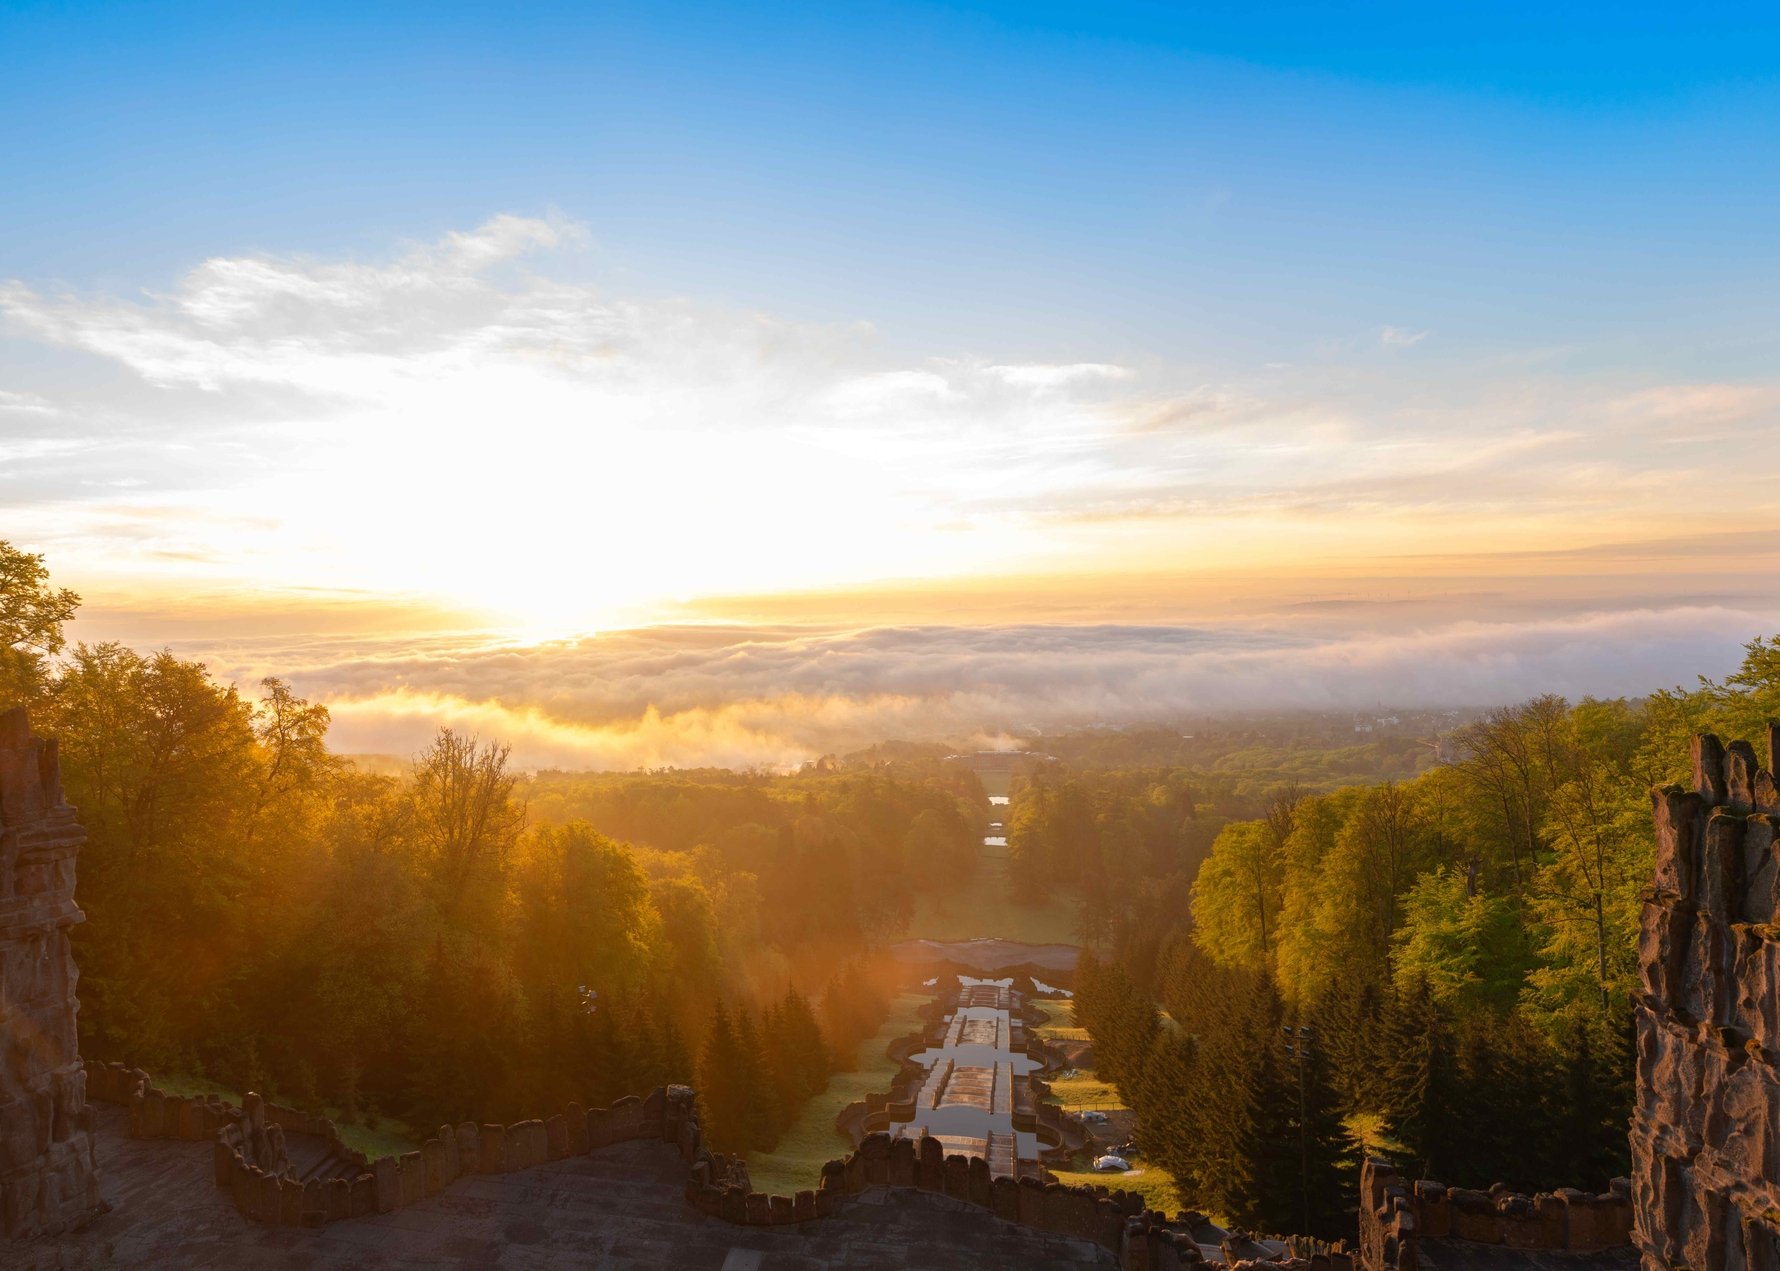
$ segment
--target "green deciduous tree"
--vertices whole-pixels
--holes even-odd
[[[48,571],[40,555],[27,553],[0,539],[0,710],[36,701],[45,695],[49,687],[48,660],[58,654],[64,646],[63,627],[72,619],[80,599],[72,590],[50,586]]]

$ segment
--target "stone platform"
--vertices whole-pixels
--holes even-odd
[[[275,1271],[343,1271],[347,1268],[580,1268],[628,1271],[656,1268],[710,1271],[808,1271],[832,1267],[964,1271],[968,1268],[1113,1268],[1113,1256],[1095,1246],[1000,1222],[976,1206],[910,1190],[872,1189],[845,1202],[833,1218],[799,1226],[762,1229],[738,1227],[697,1214],[683,1199],[684,1164],[668,1145],[637,1140],[515,1174],[466,1177],[440,1195],[385,1215],[340,1221],[318,1230],[261,1227],[241,1217],[214,1184],[211,1144],[128,1139],[121,1108],[97,1107],[102,1197],[113,1209],[77,1233],[8,1248],[6,1266],[40,1271],[119,1267]]]

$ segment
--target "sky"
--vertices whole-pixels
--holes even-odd
[[[1767,473],[1780,432],[1780,10],[1750,5],[119,5],[3,3],[0,22],[0,537],[37,553],[87,602],[73,634],[196,655],[242,683],[279,673],[330,704],[342,746],[402,752],[443,721],[510,735],[539,763],[783,762],[887,735],[949,735],[1244,709],[1490,704],[1535,692],[1632,693],[1732,669],[1742,642],[1780,628],[1780,504]]]

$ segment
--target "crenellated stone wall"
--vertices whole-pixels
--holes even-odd
[[[93,1122],[85,1104],[84,1078],[77,1043],[77,976],[67,930],[84,918],[74,899],[76,855],[86,836],[62,794],[56,744],[33,736],[23,707],[0,714],[0,1041],[0,1233],[12,1238],[56,1233],[74,1227],[99,1210]]]
[[[1780,972],[1780,857],[1776,857],[1776,829],[1780,824],[1780,792],[1772,775],[1780,726],[1769,725],[1767,769],[1749,744],[1699,736],[1693,744],[1694,791],[1670,786],[1652,792],[1657,841],[1654,885],[1646,896],[1640,944],[1641,990],[1637,1001],[1638,1099],[1631,1130],[1636,1218],[1635,1237],[1647,1271],[1673,1267],[1697,1271],[1780,1271]]]
[[[872,1188],[909,1188],[936,1193],[982,1208],[1003,1221],[1099,1245],[1115,1256],[1121,1271],[1168,1271],[1204,1263],[1206,1258],[1192,1231],[1205,1216],[1181,1214],[1174,1221],[1144,1207],[1143,1196],[1130,1191],[992,1175],[984,1158],[946,1153],[941,1141],[932,1137],[913,1139],[874,1132],[865,1136],[856,1152],[824,1164],[818,1189],[809,1200],[811,1214],[821,1216],[835,1196],[854,1195]],[[1343,1247],[1321,1247],[1265,1263],[1273,1271],[1352,1271],[1353,1256]],[[1227,1266],[1245,1266],[1233,1243],[1222,1252]],[[762,1197],[758,1207],[763,1213],[788,1199]],[[710,1195],[703,1209],[719,1214],[716,1195]]]
[[[1500,1183],[1487,1191],[1448,1187],[1425,1179],[1407,1184],[1392,1166],[1370,1158],[1362,1164],[1359,1213],[1360,1259],[1365,1271],[1415,1271],[1423,1264],[1418,1251],[1421,1240],[1459,1241],[1508,1249],[1591,1253],[1628,1246],[1633,1219],[1629,1181],[1615,1179],[1606,1193],[1593,1194],[1570,1188],[1531,1196],[1513,1192]]]

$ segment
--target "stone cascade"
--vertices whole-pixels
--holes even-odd
[[[1629,1180],[1615,1180],[1608,1193],[1592,1194],[1570,1188],[1532,1196],[1516,1193],[1499,1184],[1487,1191],[1447,1187],[1425,1179],[1407,1185],[1389,1164],[1369,1159],[1362,1166],[1359,1213],[1361,1262],[1366,1271],[1417,1271],[1420,1240],[1461,1241],[1516,1250],[1538,1250],[1589,1253],[1629,1245],[1633,1221]]]
[[[58,1233],[78,1225],[100,1209],[92,1116],[85,1103],[85,1084],[77,1042],[77,974],[67,932],[84,918],[74,899],[76,855],[86,836],[62,793],[56,744],[32,736],[25,710],[19,708],[0,714],[0,1032],[6,1043],[0,1062],[0,1235],[16,1238]]]
[[[1775,853],[1780,801],[1774,773],[1780,726],[1768,726],[1768,767],[1760,767],[1753,746],[1702,735],[1693,742],[1693,791],[1673,786],[1652,791],[1656,836],[1655,881],[1645,901],[1640,944],[1641,991],[1636,1000],[1638,1101],[1631,1130],[1637,1243],[1647,1269],[1780,1271],[1780,1002],[1780,856]]]

